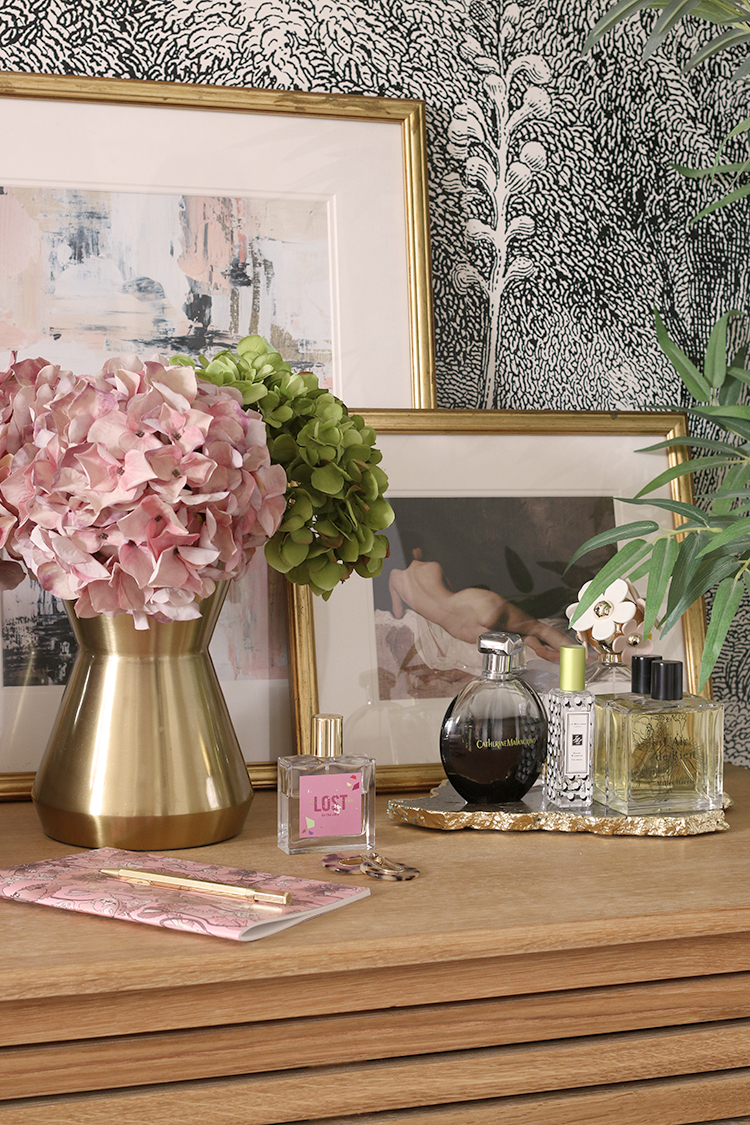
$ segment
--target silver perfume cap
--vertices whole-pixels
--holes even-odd
[[[507,674],[510,670],[512,660],[520,654],[523,646],[522,638],[518,635],[513,633],[489,632],[480,635],[477,642],[477,648],[484,657],[484,671],[491,676]]]
[[[342,742],[343,716],[337,714],[318,713],[312,717],[312,754],[324,758],[341,756],[343,751]]]

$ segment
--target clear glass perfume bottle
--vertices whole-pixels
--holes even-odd
[[[627,814],[684,813],[720,808],[723,800],[723,705],[697,696],[682,694],[682,662],[654,660],[651,665],[651,691],[648,697],[620,697],[608,704],[608,802],[610,807]]]
[[[603,694],[595,694],[595,726],[593,796],[594,801],[606,805],[608,800],[608,765],[607,744],[609,717],[609,704],[615,699],[644,699],[650,695],[651,665],[655,660],[661,660],[662,656],[654,654],[644,656],[636,655],[631,659],[629,691]],[[587,687],[591,688],[591,682],[587,680]]]
[[[562,645],[560,653],[559,688],[553,688],[549,693],[547,706],[549,727],[544,796],[545,802],[558,808],[583,809],[590,807],[593,795],[594,714],[595,700],[593,693],[584,688],[586,651],[582,645]]]
[[[312,720],[312,753],[278,758],[277,817],[277,841],[279,848],[289,854],[347,849],[366,851],[375,847],[375,761],[369,757],[342,754],[342,715],[318,714]]]
[[[478,638],[477,647],[484,657],[484,667],[480,678],[469,683],[449,705],[443,721],[440,738],[440,753],[446,773],[453,786],[468,803],[497,804],[519,801],[537,779],[546,754],[547,722],[544,708],[536,692],[520,678],[511,661],[523,643],[519,635],[508,633],[485,633]]]

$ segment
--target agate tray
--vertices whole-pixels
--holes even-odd
[[[587,810],[578,812],[544,808],[541,786],[534,786],[519,803],[484,806],[467,804],[446,780],[426,797],[394,797],[388,804],[388,817],[394,821],[444,831],[468,828],[499,831],[537,831],[584,832],[603,835],[654,836],[687,836],[724,831],[730,828],[722,809],[685,814],[626,815],[595,803]],[[731,806],[731,801],[725,794],[724,808]]]

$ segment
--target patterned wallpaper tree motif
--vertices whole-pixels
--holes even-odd
[[[551,99],[545,88],[552,75],[543,57],[525,53],[503,66],[502,45],[518,16],[518,5],[511,5],[500,19],[500,49],[496,58],[485,54],[482,43],[469,34],[464,44],[476,72],[485,75],[481,101],[471,99],[455,108],[448,131],[449,151],[461,171],[452,172],[442,181],[446,190],[461,193],[463,209],[468,217],[466,232],[470,256],[478,265],[470,261],[458,262],[451,275],[459,291],[475,285],[486,298],[486,332],[480,375],[479,405],[484,408],[492,407],[497,400],[502,346],[502,306],[504,290],[517,281],[536,276],[535,262],[521,250],[509,258],[509,253],[536,233],[536,219],[523,204],[534,191],[534,176],[547,168],[547,149],[538,139],[516,139],[524,123],[545,121],[551,114]],[[523,91],[520,104],[512,110],[508,90],[518,84]],[[520,206],[509,212],[518,199]]]
[[[719,58],[683,77],[681,68],[696,46],[690,32],[680,28],[645,67],[638,62],[650,16],[620,26],[615,40],[581,60],[580,48],[604,0],[111,0],[5,0],[0,7],[0,69],[425,98],[427,111],[439,404],[446,406],[582,409],[636,408],[676,400],[680,387],[655,344],[651,309],[658,306],[674,339],[689,353],[700,356],[710,325],[724,309],[748,305],[748,208],[736,208],[686,230],[687,220],[702,204],[705,187],[674,175],[668,162],[699,163],[711,158],[728,126],[745,114],[743,85],[730,83],[731,63]],[[744,629],[739,620],[714,678],[716,695],[730,702],[730,752],[750,765],[749,613]]]

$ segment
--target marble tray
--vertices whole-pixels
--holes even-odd
[[[394,821],[442,831],[449,831],[467,828],[500,831],[539,831],[584,832],[602,835],[667,836],[688,836],[729,830],[730,826],[722,809],[687,814],[625,815],[595,803],[585,812],[563,811],[543,808],[541,787],[533,787],[519,803],[488,806],[469,805],[446,780],[426,797],[395,797],[388,802],[388,817]],[[725,794],[724,808],[731,806],[731,801]]]

